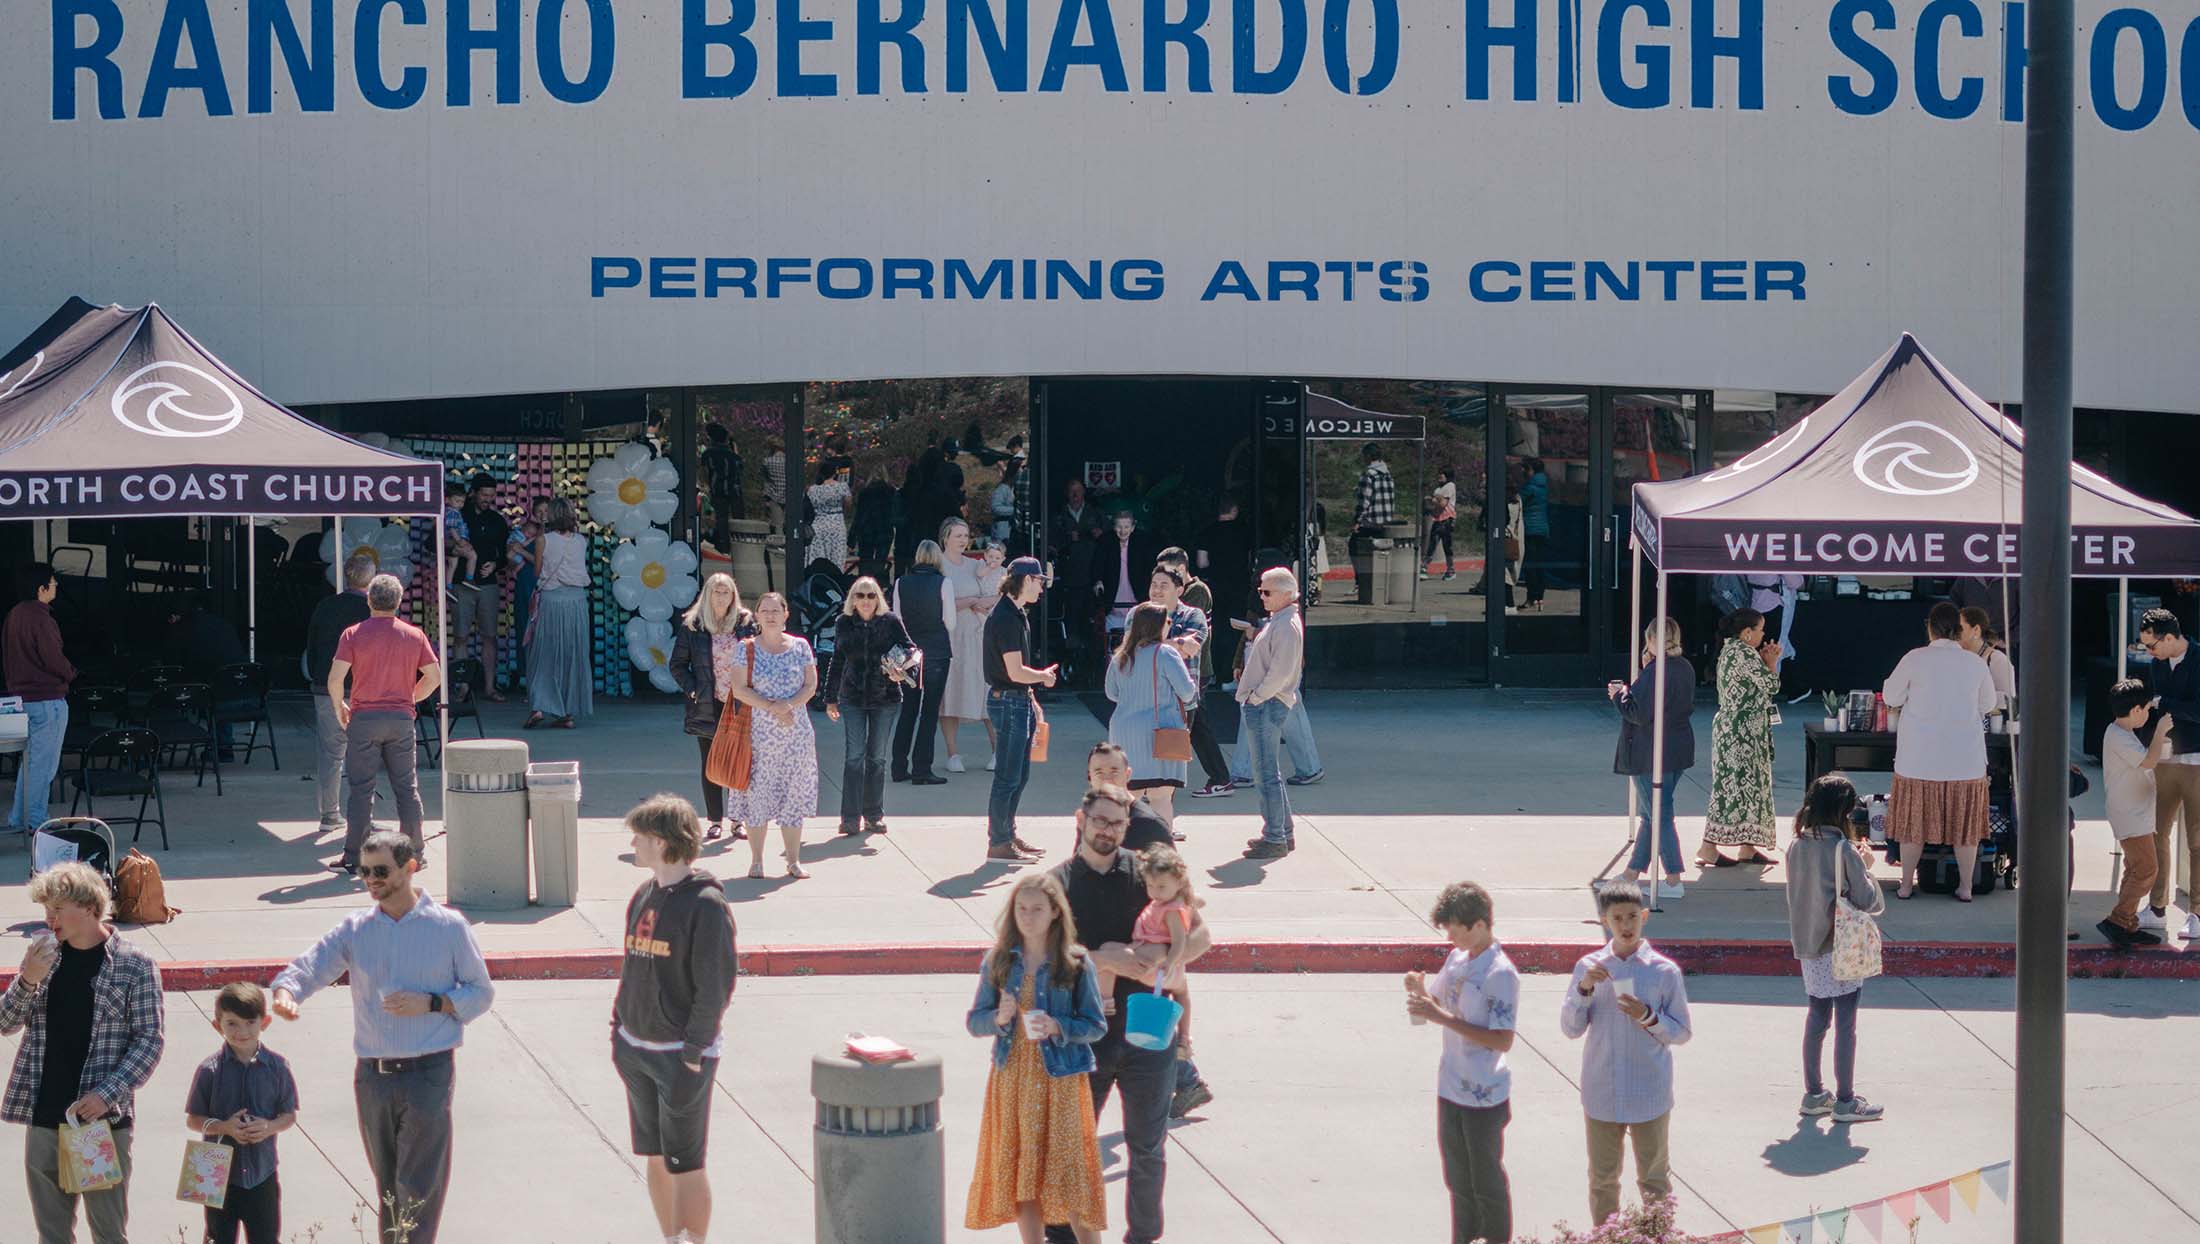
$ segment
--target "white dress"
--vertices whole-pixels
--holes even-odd
[[[947,684],[942,693],[941,715],[961,719],[983,719],[986,715],[986,686],[983,664],[983,628],[1004,571],[989,570],[980,559],[966,557],[946,559],[945,574],[960,606],[963,597],[980,596],[987,601],[984,611],[957,609],[951,629],[951,667]]]
[[[806,553],[810,560],[825,560],[839,569],[848,559],[846,504],[850,496],[850,489],[844,481],[834,478],[823,483],[811,485],[807,490],[807,497],[814,516],[811,536]]]

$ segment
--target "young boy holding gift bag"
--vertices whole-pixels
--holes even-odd
[[[235,1244],[241,1227],[248,1244],[279,1244],[280,1204],[275,1136],[295,1124],[298,1102],[296,1083],[286,1060],[261,1044],[261,1036],[272,1020],[264,991],[254,983],[232,982],[217,995],[213,1027],[221,1034],[224,1047],[198,1065],[186,1103],[186,1126],[227,1150],[226,1180],[204,1194],[183,1196],[206,1205],[206,1244]],[[192,1169],[191,1154],[186,1155],[186,1169]]]

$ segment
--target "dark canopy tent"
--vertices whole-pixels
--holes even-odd
[[[441,465],[359,443],[313,423],[268,398],[200,345],[155,304],[133,309],[94,306],[74,298],[5,358],[13,365],[0,372],[0,519],[199,516],[433,517],[436,521],[437,634],[445,632],[441,583],[444,543]]]
[[[2017,577],[2022,505],[2022,430],[1965,386],[1907,332],[1885,355],[1805,419],[1731,465],[1701,476],[1633,486],[1634,635],[1639,635],[1643,560],[1656,568],[1656,617],[1666,617],[1669,572]],[[2200,521],[2134,494],[2082,466],[2072,464],[2072,574],[2082,577],[2115,578],[2200,575]],[[1664,720],[1663,648],[1659,645],[1655,720]],[[1663,737],[1656,733],[1652,767],[1663,772]]]
[[[2022,431],[1951,375],[1916,339],[1906,333],[1885,356],[1810,416],[1735,463],[1700,477],[1635,485],[1633,526],[1641,551],[1660,572],[1850,574],[2001,577],[2015,575],[2022,488]],[[2073,573],[2082,577],[2200,575],[2200,521],[2131,493],[2093,472],[2074,464],[2072,493]]]

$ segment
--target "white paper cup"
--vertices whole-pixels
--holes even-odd
[[[1038,1011],[1026,1011],[1021,1013],[1021,1019],[1026,1038],[1036,1041],[1042,1039],[1038,1026],[1043,1013]]]
[[[1615,977],[1610,980],[1615,996],[1630,998],[1634,997],[1634,989],[1630,980]]]

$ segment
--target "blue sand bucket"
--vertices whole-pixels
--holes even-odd
[[[1150,1051],[1165,1050],[1170,1044],[1184,1008],[1163,993],[1135,993],[1129,998],[1126,1022],[1126,1040],[1134,1047]]]

